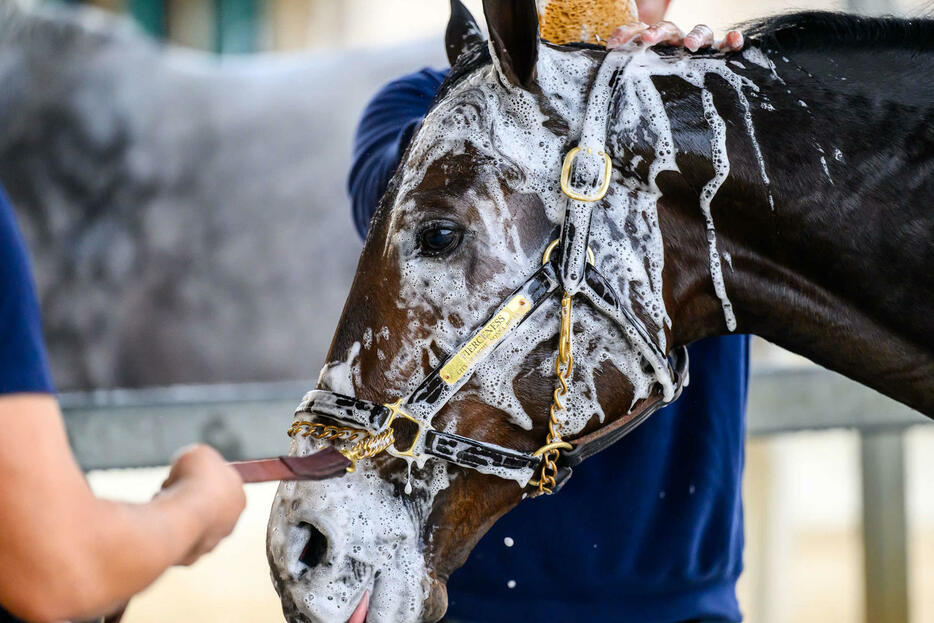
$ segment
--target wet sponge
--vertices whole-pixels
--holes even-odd
[[[553,43],[562,44],[577,42],[598,43],[597,36],[601,43],[606,41],[615,28],[621,25],[639,21],[635,0],[537,0],[541,37]]]

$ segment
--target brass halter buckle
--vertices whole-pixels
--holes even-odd
[[[595,152],[604,159],[604,172],[602,182],[600,188],[592,195],[577,192],[570,184],[571,169],[575,158],[581,150],[579,146],[570,150],[566,156],[563,163],[560,180],[560,184],[562,192],[571,199],[583,202],[592,202],[601,200],[606,194],[610,186],[612,174],[612,161],[610,157],[603,149]],[[584,148],[585,153],[591,154],[594,153],[592,148]]]

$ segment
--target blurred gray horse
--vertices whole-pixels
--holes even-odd
[[[441,40],[387,50],[224,58],[164,45],[148,39],[127,21],[93,9],[47,6],[26,12],[7,0],[0,0],[0,178],[10,195],[32,253],[55,380],[60,389],[315,378],[352,277],[360,245],[353,230],[345,190],[353,127],[368,98],[388,79],[444,58]]]

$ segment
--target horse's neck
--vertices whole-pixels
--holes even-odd
[[[929,380],[934,376],[934,282],[929,273],[934,265],[934,166],[934,109],[931,85],[924,80],[934,66],[930,54],[915,71],[906,70],[907,52],[859,52],[773,56],[780,81],[764,69],[751,72],[762,90],[759,97],[752,97],[754,125],[769,183],[764,183],[750,139],[728,89],[714,87],[719,110],[727,117],[731,176],[714,202],[713,214],[723,267],[727,293],[736,312],[738,331],[758,334],[934,416],[934,397]],[[659,180],[667,196],[662,202],[661,217],[666,243],[666,277],[672,284],[675,343],[726,332],[720,301],[713,297],[705,232],[695,198],[690,197],[710,175],[709,157],[686,146],[686,157],[679,162],[683,174]],[[682,139],[690,144],[689,129]]]

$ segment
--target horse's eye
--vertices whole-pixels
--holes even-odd
[[[463,230],[447,224],[434,224],[427,227],[421,231],[418,237],[418,249],[420,254],[426,256],[437,256],[449,253],[456,249],[459,245],[463,237]]]

